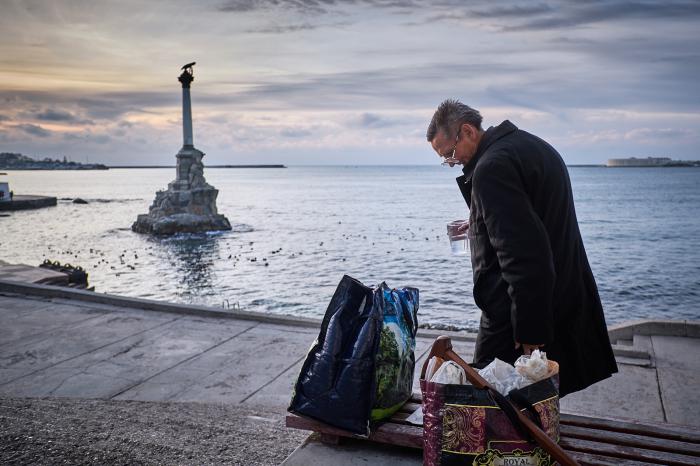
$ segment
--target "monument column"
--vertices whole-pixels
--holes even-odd
[[[194,79],[192,68],[195,62],[182,66],[182,72],[178,79],[182,84],[183,110],[183,146],[176,155],[176,179],[168,184],[167,190],[157,192],[156,197],[149,209],[149,214],[139,214],[131,229],[136,232],[160,235],[167,235],[184,232],[197,232],[221,230],[231,230],[231,225],[226,217],[218,213],[216,202],[219,191],[207,183],[204,177],[202,158],[205,154],[194,147],[191,110],[190,85]]]
[[[183,145],[186,147],[193,147],[193,139],[192,122],[191,109],[190,86],[191,82],[194,80],[192,67],[187,65],[186,64],[184,70],[178,79],[182,84],[183,124]]]

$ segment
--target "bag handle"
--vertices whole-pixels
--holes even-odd
[[[519,430],[524,430],[530,434],[537,444],[550,454],[553,458],[563,466],[580,466],[578,462],[567,453],[532,421],[517,408],[507,398],[502,397],[511,406],[515,412],[518,425],[514,423],[515,427]],[[439,336],[435,341],[421,371],[421,378],[424,379],[428,362],[432,356],[437,356],[445,360],[451,360],[458,364],[465,372],[465,374],[470,383],[479,389],[487,389],[492,393],[497,391],[474,369],[452,350],[452,346],[450,338],[446,336]]]
[[[527,399],[528,398],[515,388],[508,393],[508,397],[511,401],[513,405],[526,410],[531,414],[537,425],[540,429],[544,429],[542,423],[538,413],[531,402]]]

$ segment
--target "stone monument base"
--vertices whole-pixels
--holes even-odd
[[[169,184],[167,190],[157,192],[148,214],[139,215],[131,228],[134,232],[158,235],[170,235],[178,233],[191,233],[232,229],[230,224],[226,217],[218,213],[216,205],[218,190],[207,183],[203,175],[203,169],[202,158],[205,154],[191,146],[184,146],[177,154],[177,178]]]
[[[138,216],[136,221],[132,226],[132,230],[139,233],[158,235],[170,235],[180,233],[195,233],[209,231],[231,230],[231,226],[226,217],[220,214],[210,215],[199,215],[186,213],[182,213],[158,218],[154,218],[145,213]]]

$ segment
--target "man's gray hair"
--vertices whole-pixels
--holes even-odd
[[[455,99],[447,99],[441,103],[434,114],[427,131],[427,139],[430,143],[434,139],[438,132],[444,132],[449,138],[456,138],[457,131],[462,124],[466,123],[470,124],[480,131],[481,129],[482,117],[479,111],[468,106]]]

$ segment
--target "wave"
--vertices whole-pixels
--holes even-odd
[[[65,197],[57,199],[60,201],[72,202],[76,199],[81,199],[89,203],[121,203],[123,204],[133,202],[142,202],[146,200],[142,198],[111,199],[99,198],[91,198],[77,197],[73,198]]]
[[[254,232],[255,228],[253,226],[245,224],[232,224],[232,229],[231,231],[235,233],[247,233]]]

